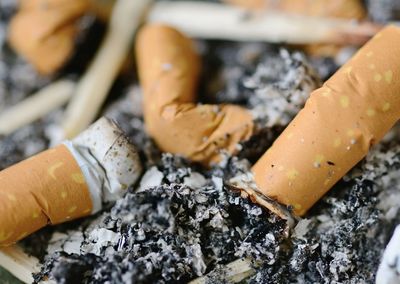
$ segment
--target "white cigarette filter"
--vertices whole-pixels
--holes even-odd
[[[396,284],[400,283],[400,225],[398,225],[395,230],[392,237],[385,250],[376,276],[376,284]]]
[[[109,119],[102,118],[72,141],[66,141],[57,147],[43,152],[0,172],[0,246],[10,245],[30,234],[49,224],[57,224],[93,214],[101,210],[104,203],[114,201],[123,196],[129,186],[135,183],[142,171],[142,167],[136,149],[124,135],[121,129]]]

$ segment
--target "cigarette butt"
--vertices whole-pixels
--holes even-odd
[[[261,10],[267,10],[291,13],[296,14],[300,14],[309,16],[330,17],[345,18],[359,20],[366,18],[367,13],[361,0],[338,0],[334,1],[328,0],[282,0],[278,1],[272,0],[223,0],[227,3],[250,9]]]
[[[253,129],[252,116],[248,110],[234,105],[196,105],[196,90],[200,66],[200,61],[191,41],[175,29],[161,25],[150,25],[143,28],[139,33],[136,46],[139,75],[144,95],[144,116],[148,133],[152,136],[160,148],[164,151],[180,154],[192,160],[205,163],[216,162],[220,160],[220,151],[224,150],[232,154],[236,151],[238,143],[247,139],[251,136]]]
[[[361,0],[340,0],[336,1],[326,0],[319,0],[315,1],[305,0],[283,0],[279,1],[269,0],[225,0],[226,3],[253,10],[260,11],[273,11],[317,17],[337,18],[353,20],[362,20],[366,18],[367,12]],[[304,51],[308,54],[316,56],[333,56],[337,54],[342,47],[341,45],[325,44],[313,44],[309,45],[303,46]],[[344,44],[351,44],[353,40],[351,39],[357,37],[357,36],[351,29],[348,32],[350,36],[346,36],[345,32],[336,36],[343,39]],[[357,44],[360,42],[366,41],[370,38],[370,33],[366,36],[368,37],[359,39],[354,43]]]
[[[57,224],[89,215],[97,212],[101,209],[104,202],[115,200],[125,192],[128,187],[136,181],[141,170],[140,162],[136,151],[115,124],[105,119],[100,119],[77,140],[67,141],[56,147],[41,153],[0,172],[0,246],[10,245],[49,224]],[[131,164],[131,168],[122,168],[117,164],[121,161],[123,166]],[[105,172],[114,165],[115,171]],[[96,144],[92,141],[97,141],[99,149],[94,148]],[[109,159],[112,157],[121,157],[121,159]]]
[[[379,25],[365,22],[358,23],[348,19],[328,18],[272,11],[247,11],[241,8],[227,5],[194,1],[160,1],[153,6],[148,16],[148,22],[157,23],[163,23],[174,27],[194,38],[243,41],[265,41],[273,43],[304,44],[318,43],[341,44],[353,44],[362,45],[383,27]]]
[[[14,49],[29,61],[42,74],[50,74],[56,71],[65,63],[72,53],[74,46],[75,37],[78,31],[77,26],[77,20],[88,10],[88,1],[84,0],[73,1],[63,0],[25,1],[20,2],[19,10],[10,22],[9,40]]]
[[[400,92],[400,48],[400,28],[393,26],[388,26],[378,34],[357,52],[355,56],[340,69],[320,88],[313,92],[304,107],[270,148],[252,168],[258,188],[265,195],[287,206],[291,207],[296,215],[302,215],[328,191],[347,172],[368,153],[369,148],[380,140],[400,117],[400,97],[396,95]]]

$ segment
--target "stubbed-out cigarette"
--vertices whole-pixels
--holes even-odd
[[[14,49],[28,60],[40,72],[44,74],[50,74],[59,69],[68,59],[74,48],[75,37],[78,31],[77,25],[77,21],[86,11],[89,5],[87,0],[55,0],[27,1],[20,1],[19,10],[10,23],[9,40]]]
[[[221,39],[241,41],[264,41],[278,43],[286,42],[292,44],[328,43],[341,44],[363,44],[381,29],[381,26],[371,23],[356,23],[350,20],[316,17],[283,13],[279,13],[272,11],[247,11],[237,7],[219,4],[196,2],[159,2],[154,5],[148,16],[148,21],[168,24],[180,30],[191,37],[210,39]]]
[[[293,208],[293,212],[297,215],[302,215],[315,203],[347,172],[368,153],[369,148],[380,140],[400,117],[400,47],[400,28],[389,25],[358,51],[354,57],[340,69],[320,88],[313,92],[304,107],[270,148],[252,168],[258,189],[265,195],[285,205]]]
[[[10,245],[48,224],[58,224],[70,220],[96,213],[101,209],[104,202],[116,200],[123,195],[128,187],[136,181],[141,171],[141,164],[134,146],[127,139],[119,128],[109,120],[102,118],[82,134],[72,141],[67,141],[56,147],[41,153],[0,172],[0,246]]]
[[[376,284],[393,284],[400,283],[400,226],[398,225],[395,230],[392,237],[384,251],[382,259],[377,272],[376,279]]]
[[[8,108],[0,113],[0,135],[7,135],[28,124],[44,116],[53,110],[65,104],[71,97],[75,86],[74,82],[65,80],[61,80],[53,83],[47,86],[35,94],[32,95],[14,106]]]
[[[308,15],[309,16],[332,17],[346,18],[351,19],[360,20],[365,18],[367,13],[361,0],[337,0],[333,1],[329,0],[282,0],[278,1],[272,0],[224,0],[224,2],[246,8],[258,10],[265,10],[285,12],[296,14]]]
[[[220,159],[220,149],[231,153],[235,152],[240,141],[246,140],[251,136],[253,129],[252,116],[248,110],[234,105],[196,105],[196,89],[200,66],[199,59],[190,40],[173,28],[161,25],[150,25],[143,28],[138,35],[136,49],[139,74],[144,96],[144,116],[147,130],[162,150],[182,155],[195,161],[206,163],[215,162]]]
[[[113,9],[106,36],[89,68],[77,85],[77,88],[73,98],[67,108],[64,120],[62,124],[62,130],[64,138],[71,139],[86,128],[96,117],[119,71],[122,64],[128,53],[132,39],[146,9],[153,0],[118,0]]]

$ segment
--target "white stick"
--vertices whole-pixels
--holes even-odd
[[[75,85],[72,81],[62,80],[51,84],[17,104],[7,109],[0,113],[0,135],[8,135],[20,128],[31,123],[63,105],[71,98]]]
[[[39,272],[39,266],[40,268],[39,260],[34,257],[27,255],[20,247],[16,246],[4,248],[0,249],[0,265],[7,270],[17,278],[25,283],[32,283],[33,281],[32,273],[36,273]]]
[[[78,84],[76,92],[67,108],[62,126],[63,138],[69,139],[73,138],[79,133],[88,127],[96,117],[119,71],[122,64],[128,53],[134,33],[139,25],[143,14],[153,0],[118,0],[114,7],[106,36],[101,46],[89,68]]]
[[[224,274],[224,280],[229,283],[238,283],[247,278],[255,274],[256,270],[251,266],[251,262],[247,259],[238,259],[228,264],[222,268],[222,272],[220,272]],[[203,276],[189,282],[189,284],[203,284],[208,283],[208,280],[212,279],[211,271],[210,274]]]
[[[291,15],[274,12],[258,11],[258,12],[246,10],[237,7],[226,5],[201,2],[189,2],[159,2],[153,6],[148,16],[148,22],[159,22],[171,25],[177,28],[190,36],[197,38],[212,39],[220,39],[242,41],[264,41],[276,43],[280,43],[285,42],[294,44],[323,43],[350,43],[361,44],[378,31],[381,27],[370,23],[360,24],[347,20],[311,17],[299,15]]]

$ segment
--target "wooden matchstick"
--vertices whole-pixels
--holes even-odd
[[[250,260],[246,259],[238,259],[222,267],[218,274],[224,274],[224,280],[229,283],[238,283],[251,276],[255,274],[256,271],[251,264]],[[208,281],[213,279],[213,271],[206,275],[193,280],[187,284],[201,284],[212,283]]]
[[[74,82],[66,80],[60,80],[49,85],[14,106],[8,108],[0,113],[0,135],[7,135],[12,133],[20,128],[33,122],[65,104],[71,97],[75,86]]]
[[[118,0],[114,7],[106,36],[89,68],[77,85],[76,91],[70,103],[67,108],[64,119],[62,123],[62,139],[71,139],[86,128],[96,117],[117,75],[124,60],[127,55],[135,32],[141,21],[142,15],[153,0]]]
[[[186,1],[188,2],[159,2],[155,4],[148,15],[148,22],[159,22],[170,25],[195,38],[232,40],[239,41],[265,41],[275,43],[305,44],[316,43],[355,44],[363,44],[381,29],[380,25],[369,23],[357,23],[349,20],[314,17],[263,11],[251,11],[227,5]]]
[[[32,273],[37,273],[40,269],[39,270],[40,265],[38,259],[25,253],[21,247],[15,245],[15,246],[3,248],[0,251],[0,266],[7,270],[17,278],[25,283],[33,283],[33,278]]]

